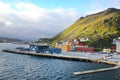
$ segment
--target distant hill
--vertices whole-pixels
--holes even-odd
[[[88,45],[91,46],[100,48],[107,47],[111,46],[112,41],[115,37],[116,38],[120,36],[120,9],[113,8],[109,8],[106,10],[95,14],[87,15],[89,16],[79,18],[78,20],[69,27],[62,32],[55,36],[52,40],[52,42],[53,44],[58,41],[65,40],[71,40],[76,38],[79,39],[84,38],[88,38],[90,39],[90,43],[89,41]]]
[[[8,43],[9,42],[22,42],[22,40],[11,38],[4,37],[0,37],[0,42],[4,42]]]

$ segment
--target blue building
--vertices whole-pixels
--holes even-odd
[[[48,50],[49,46],[50,45],[44,44],[30,44],[29,49],[30,47],[30,51],[33,51],[37,53],[44,53],[47,48]]]
[[[50,54],[57,53],[61,53],[62,50],[58,48],[50,48],[49,45],[45,44],[39,44],[33,43],[35,44],[30,44],[29,46],[29,50],[37,53],[52,53]]]
[[[46,51],[44,52],[48,52],[52,54],[55,53],[61,53],[62,50],[59,48],[49,48],[44,50]]]

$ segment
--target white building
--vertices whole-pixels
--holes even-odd
[[[117,45],[116,46],[116,50],[117,54],[120,54],[120,37],[117,38],[119,39],[113,39],[113,44]]]
[[[120,53],[120,41],[117,41],[116,44],[116,51],[119,55]]]

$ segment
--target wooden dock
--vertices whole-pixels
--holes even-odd
[[[78,75],[87,74],[100,72],[108,71],[118,69],[120,68],[120,66],[114,66],[116,67],[106,68],[101,69],[91,70],[80,72],[73,72],[74,75]]]

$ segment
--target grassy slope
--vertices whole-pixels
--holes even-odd
[[[120,12],[118,11],[111,11],[107,10],[96,14],[90,15],[84,18],[78,20],[72,25],[62,32],[53,38],[53,43],[57,41],[64,40],[70,40],[72,39],[84,37],[85,38],[89,37],[91,40],[92,41],[88,44],[91,46],[98,47],[103,47],[103,46],[106,47],[110,46],[110,43],[112,39],[118,37],[120,32],[119,33],[120,27]],[[101,45],[97,43],[100,43],[100,42],[104,45],[100,46],[98,45]],[[103,20],[107,20],[106,22]],[[104,43],[109,42],[106,44]]]

